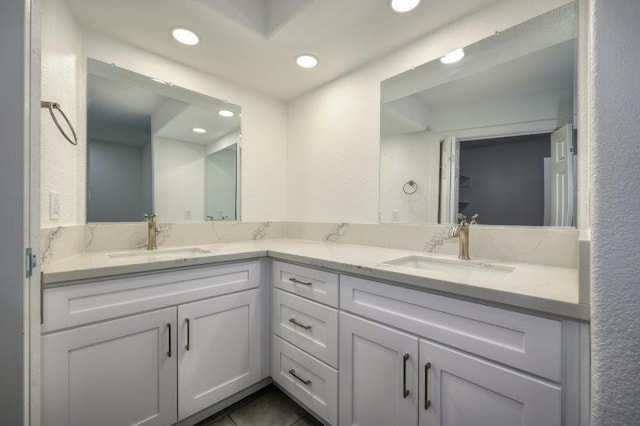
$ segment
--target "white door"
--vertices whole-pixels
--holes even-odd
[[[175,423],[177,411],[176,308],[162,310],[45,335],[42,339],[42,381],[43,389],[42,424],[46,426],[87,426],[170,425]]]
[[[178,321],[180,332],[178,353],[179,365],[179,419],[181,420],[259,381],[261,369],[261,354],[260,323],[258,290],[257,289],[178,306]]]
[[[440,224],[453,224],[457,222],[457,214],[459,210],[459,141],[454,137],[447,137],[442,143],[441,166],[440,216]]]
[[[573,225],[574,193],[573,129],[572,124],[568,124],[552,133],[551,138],[551,203],[550,226],[554,226],[565,227]]]
[[[561,425],[562,409],[562,395],[560,387],[525,375],[515,371],[427,341],[420,340],[420,426],[548,426]]]
[[[418,421],[418,385],[417,381],[418,351],[418,338],[345,313],[340,313],[339,401],[339,425],[344,426],[350,425],[367,426],[405,426],[416,425]]]

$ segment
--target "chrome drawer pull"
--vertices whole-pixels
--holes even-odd
[[[424,410],[428,410],[431,405],[431,402],[428,397],[428,377],[429,369],[431,368],[431,364],[432,363],[428,362],[425,365],[425,373],[424,371],[425,377],[425,393]]]
[[[172,346],[171,323],[167,323],[168,331],[168,350],[167,355],[169,358],[172,357]]]
[[[188,318],[185,319],[187,328],[186,337],[187,339],[185,348],[188,352],[190,349],[190,319]]]
[[[294,282],[292,283],[300,284],[308,286],[312,286],[312,282],[307,282],[301,281],[297,279],[292,277],[293,278],[289,278],[289,281]]]
[[[306,380],[297,375],[294,369],[291,369],[288,371],[290,375],[291,375],[303,383],[308,386],[311,384],[311,380]]]
[[[295,325],[307,330],[311,330],[313,326],[309,325],[304,325],[298,322],[297,322],[295,318],[290,318],[289,321]]]

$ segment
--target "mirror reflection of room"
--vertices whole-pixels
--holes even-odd
[[[500,225],[571,227],[576,224],[576,159],[578,148],[576,78],[577,37],[576,6],[569,4],[443,57],[383,81],[381,88],[381,143],[380,222],[456,224],[459,213],[469,216],[478,214],[480,224]],[[408,183],[412,183],[410,192],[406,190]]]
[[[89,58],[87,82],[87,123],[88,145],[87,188],[87,222],[138,222],[147,213],[157,213],[159,220],[177,222],[186,221],[223,220],[238,220],[238,181],[241,135],[239,106],[183,89],[166,82],[132,72]]]

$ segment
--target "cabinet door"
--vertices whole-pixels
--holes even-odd
[[[420,426],[427,426],[552,426],[561,424],[561,387],[546,382],[434,343],[420,340]],[[425,374],[427,379],[425,392]]]
[[[345,313],[340,313],[339,399],[340,426],[354,425],[365,426],[403,426],[418,425],[418,385],[417,381],[418,351],[418,338]]]
[[[42,384],[43,388],[42,409],[43,426],[73,425],[81,426],[168,425],[176,422],[177,397],[176,308],[162,310],[45,335],[42,339]]]
[[[261,364],[261,350],[258,296],[258,290],[252,290],[178,306],[178,321],[180,332],[178,354],[179,358],[179,419],[181,420],[259,381]]]

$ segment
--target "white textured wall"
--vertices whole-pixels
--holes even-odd
[[[640,44],[640,2],[636,0],[591,0],[591,14],[592,56],[590,61],[591,73],[589,92],[592,162],[591,166],[592,272],[592,425],[637,425],[640,420],[640,230],[637,223],[640,206],[640,86],[638,78],[640,67],[640,55],[637,49]]]
[[[286,128],[287,116],[285,103],[274,98],[237,85],[215,76],[201,72],[171,60],[134,47],[90,31],[84,31],[84,48],[87,56],[136,72],[171,82],[176,85],[242,106],[242,221],[277,221],[286,219],[286,187],[287,139]]]
[[[288,179],[289,219],[295,221],[378,222],[379,128],[380,82],[412,67],[430,61],[458,47],[465,46],[494,34],[496,30],[504,30],[569,2],[565,0],[541,0],[535,1],[509,0],[498,3],[442,29],[386,57],[293,100],[288,103],[289,120],[288,127]]]
[[[380,183],[380,222],[437,223],[439,199],[439,184],[440,144],[438,139],[428,132],[423,131],[414,133],[383,138],[381,142]],[[403,190],[405,183],[412,179],[419,185],[414,194],[406,194]],[[393,220],[393,210],[398,210],[398,220]],[[407,191],[412,192],[412,188],[407,186]]]
[[[85,223],[86,179],[86,104],[86,81],[82,42],[82,34],[66,2],[62,0],[42,0],[42,99],[59,103],[75,128],[79,141],[78,146],[72,146],[58,131],[47,110],[41,110],[41,221],[43,226],[71,225]],[[58,192],[60,197],[60,219],[56,221],[49,221],[49,191]],[[66,126],[63,119],[59,118],[62,126]]]
[[[159,215],[158,220],[164,222],[193,220],[194,221],[203,221],[205,214],[205,146],[156,136],[153,142],[154,174],[154,213]],[[186,210],[190,210],[190,218],[187,217]]]

